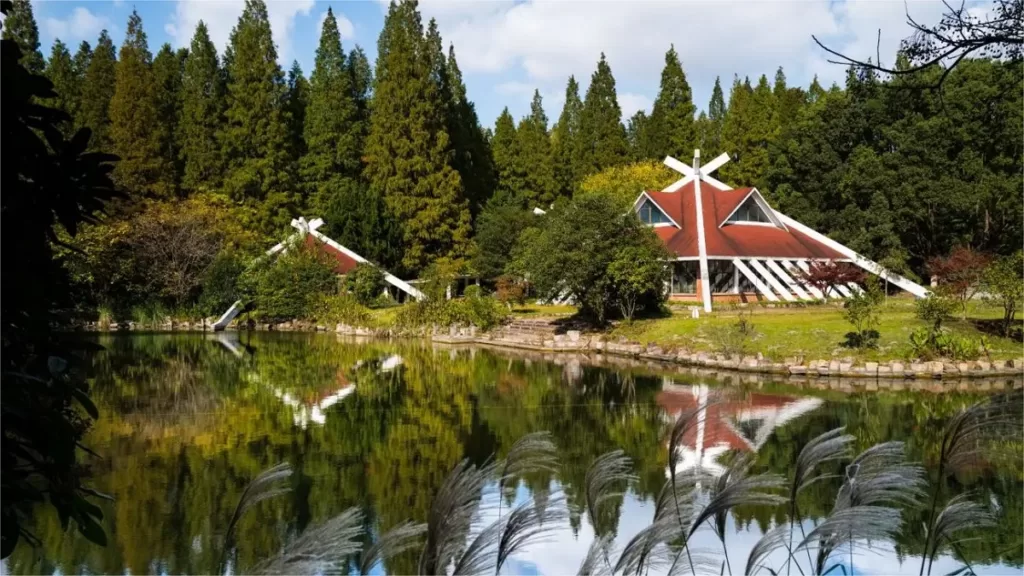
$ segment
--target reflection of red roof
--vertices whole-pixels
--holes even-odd
[[[826,259],[843,260],[845,256],[798,231],[766,225],[748,225],[740,224],[720,226],[738,206],[755,189],[749,188],[719,190],[708,184],[700,186],[707,253],[709,257],[760,257]],[[655,232],[678,257],[697,257],[698,253],[694,183],[692,182],[675,192],[647,191],[648,195],[665,213],[681,227],[668,226],[656,227]]]
[[[705,413],[704,433],[702,449],[708,449],[724,443],[730,449],[740,451],[752,451],[754,438],[744,438],[732,423],[740,420],[741,415],[755,411],[778,412],[797,399],[791,397],[752,393],[741,398],[709,403]],[[683,412],[697,408],[700,399],[690,391],[663,390],[656,396],[656,402],[674,419]],[[692,426],[684,434],[682,442],[687,447],[697,449],[698,426]]]
[[[359,262],[343,252],[316,238],[311,234],[307,234],[305,238],[305,246],[316,248],[335,259],[337,263],[334,269],[337,274],[346,274],[356,267]]]

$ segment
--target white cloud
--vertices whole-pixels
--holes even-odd
[[[338,11],[334,11],[336,21],[340,36],[343,41],[355,39],[354,24],[342,13]],[[322,29],[324,20],[326,19],[327,13],[325,10],[321,15],[317,22],[314,32],[314,37],[319,39]]]
[[[624,122],[640,110],[646,110],[649,114],[652,104],[652,100],[646,96],[640,94],[630,93],[619,93],[618,100],[621,109]]]
[[[242,0],[220,0],[216,1],[194,0],[177,0],[175,10],[165,28],[166,32],[172,37],[176,46],[189,46],[197,23],[201,20],[207,25],[211,39],[221,54],[229,41],[230,34],[243,10],[244,4]],[[294,31],[295,19],[298,15],[309,15],[315,0],[271,0],[266,3],[274,41],[277,46],[279,60],[286,63],[290,62],[293,56],[291,38]]]
[[[49,17],[43,19],[43,27],[45,34],[53,38],[59,38],[70,46],[76,41],[85,40],[93,42],[102,30],[106,29],[112,32],[114,28],[111,21],[108,17],[95,15],[89,9],[82,7],[77,7],[64,19]]]
[[[691,83],[698,87],[695,97],[699,106],[705,103],[716,75],[729,87],[733,74],[770,77],[782,65],[791,84],[807,84],[816,72],[825,83],[843,79],[844,68],[826,63],[826,54],[813,43],[812,33],[839,50],[861,57],[874,56],[878,29],[882,28],[881,52],[890,64],[900,40],[912,31],[905,25],[904,2],[869,0],[734,1],[730,2],[642,0],[627,2],[547,2],[536,0],[515,3],[455,2],[444,0],[422,0],[424,19],[436,17],[446,42],[454,42],[462,70],[468,74],[502,74],[539,87],[542,91],[563,88],[567,77],[574,73],[584,91],[600,54],[604,51],[614,72],[622,99],[630,92],[629,108],[639,109],[644,103],[635,97],[642,93],[654,95],[667,48],[674,43]],[[934,22],[945,7],[937,0],[909,3],[911,14],[921,22]]]

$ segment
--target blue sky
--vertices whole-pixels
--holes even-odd
[[[861,57],[873,56],[880,28],[882,60],[890,62],[900,39],[909,34],[904,7],[920,22],[935,23],[943,9],[941,2],[924,0],[800,0],[632,0],[480,1],[454,0],[422,0],[423,21],[436,16],[446,44],[453,43],[470,93],[484,125],[491,126],[505,105],[517,119],[527,113],[534,88],[540,90],[552,124],[560,113],[567,76],[574,74],[585,90],[600,53],[605,51],[615,76],[620,103],[626,118],[640,108],[649,110],[657,91],[665,52],[672,44],[680,54],[698,108],[705,109],[716,77],[720,76],[727,92],[735,73],[755,80],[761,73],[771,77],[782,65],[790,85],[807,85],[816,74],[826,84],[843,79],[843,68],[826,62],[828,56],[813,43],[810,34],[816,34],[831,46]],[[133,8],[140,11],[153,53],[166,41],[175,47],[187,46],[197,21],[204,20],[221,52],[242,8],[242,0],[61,1],[32,0],[45,57],[57,36],[74,49],[82,39],[94,43],[101,29],[107,28],[118,46],[123,39],[125,24]],[[322,19],[329,5],[339,17],[345,48],[360,44],[373,60],[387,5],[380,1],[268,0],[268,9],[282,65],[287,68],[295,58],[308,76],[311,71]]]

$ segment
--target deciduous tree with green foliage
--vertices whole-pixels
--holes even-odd
[[[602,53],[587,91],[580,117],[580,134],[577,151],[579,158],[578,162],[581,172],[576,178],[581,178],[609,167],[627,162],[629,151],[625,130],[621,121],[622,113],[617,99],[614,76],[604,54]]]
[[[650,160],[631,164],[609,168],[586,178],[579,185],[576,195],[599,194],[609,196],[619,203],[623,211],[631,206],[642,191],[647,190],[662,190],[673,182],[678,179],[678,173],[673,171],[658,161]]]
[[[504,202],[496,198],[490,201],[478,217],[476,227],[475,250],[470,263],[475,274],[484,279],[494,279],[508,272],[507,268],[514,248],[524,230],[537,224],[537,216],[517,204]]]
[[[187,192],[213,191],[219,189],[222,176],[223,158],[217,137],[223,118],[224,85],[215,47],[210,39],[205,23],[200,21],[193,36],[189,52],[184,64],[181,93],[181,118],[178,133],[180,159],[183,161],[182,188]]]
[[[114,172],[114,177],[119,186],[133,197],[170,197],[174,192],[173,167],[162,153],[161,127],[167,122],[173,123],[173,119],[161,119],[158,112],[157,87],[152,66],[152,58],[140,16],[134,10],[128,21],[125,41],[120,50],[113,95],[110,104],[110,134],[114,150],[121,158]]]
[[[421,270],[435,257],[461,257],[468,249],[470,229],[470,214],[459,173],[450,165],[451,143],[447,128],[444,101],[432,68],[437,58],[425,40],[417,1],[391,2],[379,40],[371,123],[364,153],[367,164],[364,172],[372,191],[383,196],[389,208],[403,226],[403,266],[412,273]]]
[[[524,241],[521,260],[538,295],[544,298],[571,297],[582,313],[602,325],[619,304],[617,299],[625,290],[632,298],[647,290],[636,291],[640,284],[622,288],[617,282],[637,280],[648,275],[640,272],[638,278],[626,279],[628,273],[618,264],[614,275],[610,267],[617,260],[621,262],[628,258],[639,258],[646,263],[668,257],[663,245],[651,229],[643,225],[632,211],[623,212],[621,204],[606,194],[588,194],[580,196],[548,213],[541,222],[539,233],[529,235]],[[660,294],[663,287],[661,280],[648,288]],[[635,311],[638,300],[628,308]]]
[[[986,299],[999,305],[1003,311],[1003,316],[1000,327],[1002,335],[1009,337],[1013,331],[1016,312],[1024,301],[1024,252],[1018,250],[1016,253],[996,259],[985,271],[984,282],[986,293]]]

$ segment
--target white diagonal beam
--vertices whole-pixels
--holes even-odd
[[[835,286],[828,289],[827,288],[829,297],[843,297],[848,296],[848,294],[844,294],[836,288],[839,288]],[[810,268],[808,260],[804,259],[798,259],[793,261],[805,272],[809,272]]]
[[[833,287],[845,298],[849,298],[852,294],[852,293],[848,287],[842,284],[839,284]]]
[[[799,299],[808,300],[812,299],[810,295],[805,291],[803,289],[798,282],[794,279],[775,261],[767,258],[765,261],[766,266],[789,287],[792,292],[797,295]]]
[[[794,228],[802,233],[842,254],[851,260],[856,265],[894,284],[918,298],[926,298],[929,291],[924,287],[887,270],[878,264],[865,258],[849,248],[777,211],[774,212],[787,227]]]
[[[738,258],[734,258],[733,261],[734,265],[756,288],[762,294],[770,301],[776,302],[778,299],[764,282],[756,275]]]
[[[770,273],[761,263],[754,259],[750,259],[749,262],[750,266],[766,280],[770,286],[786,300],[791,302],[796,301],[796,299],[789,290]]]
[[[792,262],[788,260],[781,260],[779,261],[783,268],[792,273],[794,278],[800,283],[805,290],[815,298],[820,299],[824,297],[822,292],[802,278],[801,273],[801,269]]]
[[[730,160],[730,157],[728,153],[723,153],[706,164],[702,166],[701,171],[702,175],[708,175],[715,171]]]

